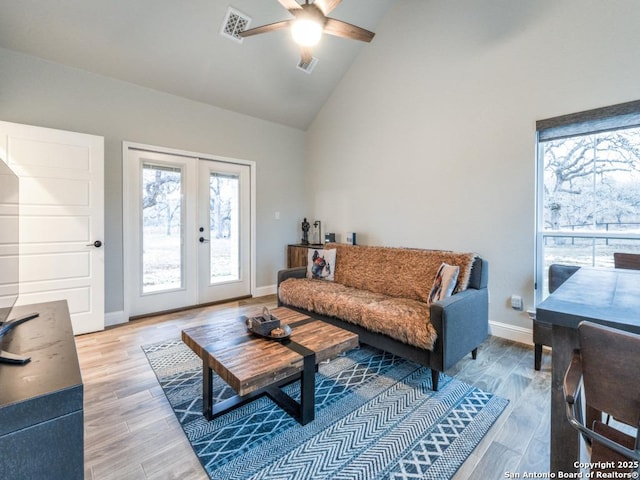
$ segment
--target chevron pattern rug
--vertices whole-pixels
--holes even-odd
[[[354,350],[321,366],[316,376],[316,418],[304,427],[266,398],[261,398],[208,422],[203,418],[201,395],[201,360],[178,339],[142,347],[194,450],[211,479],[364,479],[450,479],[506,407],[508,401],[446,376],[441,376],[439,392],[432,392],[430,370],[403,359],[369,347]],[[214,391],[220,400],[235,394],[220,378],[214,378]],[[295,397],[299,386],[296,382],[287,387],[289,395]]]

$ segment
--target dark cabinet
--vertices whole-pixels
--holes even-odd
[[[0,341],[0,348],[17,355],[31,357],[31,361],[24,365],[0,364],[0,477],[10,479],[28,479],[67,480],[84,478],[83,395],[83,387],[67,302],[57,301],[13,308],[12,317],[38,311],[40,316],[17,326]]]

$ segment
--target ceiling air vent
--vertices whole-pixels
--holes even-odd
[[[239,43],[242,43],[243,38],[239,36],[239,33],[247,29],[251,21],[251,18],[235,9],[231,7],[229,7],[225,16],[220,33],[221,35],[226,37]]]
[[[303,71],[308,74],[311,74],[316,65],[318,61],[317,57],[312,57],[311,61],[307,62],[304,62],[301,58],[297,64],[297,68]]]

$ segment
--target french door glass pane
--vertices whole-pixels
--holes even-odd
[[[240,219],[239,210],[239,176],[234,174],[227,174],[212,172],[209,179],[210,201],[209,211],[210,219],[210,246],[211,250],[210,279],[211,284],[236,280],[240,279],[240,263],[239,254],[240,240],[239,223]]]
[[[143,164],[142,185],[142,293],[149,293],[177,289],[183,287],[183,274],[182,219],[183,211],[182,200],[183,194],[182,189],[183,177],[181,168],[147,164]]]

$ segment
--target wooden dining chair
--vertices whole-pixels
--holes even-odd
[[[614,252],[614,267],[617,268],[627,269],[640,270],[640,254],[618,252]]]
[[[579,350],[575,351],[570,365],[566,372],[564,380],[564,389],[567,417],[571,425],[592,442],[590,463],[596,467],[605,465],[595,462],[612,462],[618,472],[640,472],[640,383],[637,378],[640,367],[640,335],[589,322],[581,322],[578,327],[579,339]],[[583,421],[579,398],[583,401],[587,412],[602,412],[592,421]],[[610,425],[602,422],[602,414],[607,414],[616,419]],[[609,472],[613,469],[602,470]]]

